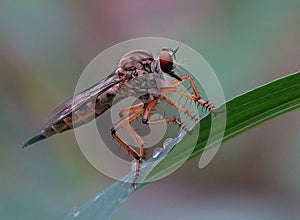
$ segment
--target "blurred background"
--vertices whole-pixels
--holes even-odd
[[[53,137],[21,152],[20,147],[30,137],[46,122],[46,116],[58,105],[73,95],[76,83],[82,71],[91,60],[102,51],[115,44],[132,38],[153,36],[170,38],[184,43],[197,50],[210,64],[219,78],[227,100],[248,90],[278,78],[300,70],[299,56],[300,48],[300,12],[300,1],[262,0],[249,1],[231,0],[142,1],[138,0],[119,1],[39,0],[21,1],[1,0],[0,5],[0,64],[1,68],[0,93],[1,106],[0,113],[0,136],[1,142],[0,165],[0,219],[60,219],[73,209],[79,206],[114,182],[100,173],[90,165],[81,153],[72,131]],[[148,185],[132,195],[129,199],[113,217],[113,219],[276,219],[298,219],[300,215],[300,166],[299,157],[300,131],[299,110],[266,123],[223,144],[212,162],[202,170],[197,167],[199,158],[190,161],[170,176]]]

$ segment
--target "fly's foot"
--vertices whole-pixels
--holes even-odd
[[[179,127],[183,130],[188,134],[191,135],[192,133],[191,129],[188,128],[185,124],[180,122]]]
[[[137,187],[137,182],[138,182],[140,167],[141,169],[142,158],[134,160],[134,176],[133,181],[130,188],[131,190],[135,190]]]
[[[131,190],[135,190],[137,186],[136,187],[136,183],[132,183],[130,188]]]

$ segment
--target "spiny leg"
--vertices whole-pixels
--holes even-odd
[[[127,125],[138,117],[142,114],[144,110],[143,105],[137,104],[139,105],[138,108],[134,108],[131,112],[130,108],[127,108],[121,111],[120,114],[120,115],[124,115],[127,112],[130,114],[126,117],[121,118],[121,119],[112,129],[113,133],[114,133],[118,130],[126,125]]]
[[[144,159],[145,157],[144,147],[144,143],[141,137],[139,136],[131,125],[127,125],[125,126],[129,134],[134,140],[138,146],[140,150],[140,154],[139,152],[141,158]]]
[[[204,107],[210,111],[212,111],[216,108],[214,106],[208,103],[209,102],[205,100],[195,96],[191,95],[180,90],[175,87],[166,87],[161,89],[161,93],[165,95],[168,94],[175,92],[176,92],[181,95],[186,97],[191,100],[200,104]]]
[[[139,147],[140,149],[140,154],[141,158],[144,158],[144,150],[143,148],[144,144],[142,139],[141,138],[135,131],[129,123],[126,125],[125,126],[126,128],[131,137],[132,137]],[[145,104],[144,103],[140,103],[135,105],[134,105],[124,109],[119,112],[120,117],[123,119],[125,117],[125,113],[126,114],[130,115],[135,113],[138,111],[142,111],[140,110],[144,109]]]
[[[189,80],[189,82],[193,91],[194,95],[194,96],[199,97],[200,97],[198,92],[191,77],[188,75],[182,75],[184,76],[180,76],[181,80],[182,81],[176,80],[174,80],[170,82],[170,87],[174,87],[182,83],[187,80]]]
[[[139,171],[142,161],[140,160],[145,158],[144,145],[144,143],[142,139],[130,125],[128,125],[130,124],[126,125],[126,130],[127,128],[128,132],[130,135],[135,141],[138,145],[140,150],[139,156],[140,154],[140,159],[136,159],[134,174],[134,178],[132,183],[131,188],[134,189],[136,188],[136,183],[138,179],[139,175]]]
[[[175,123],[182,129],[186,132],[188,133],[192,132],[186,127],[186,125],[182,123],[179,119],[175,117],[170,117],[172,118],[167,118],[157,119],[149,121],[149,120],[145,123],[149,125],[164,123],[168,123],[173,122]]]
[[[197,116],[196,116],[190,112],[185,108],[171,100],[163,95],[159,95],[161,96],[159,98],[169,104],[175,108],[176,108],[184,113],[194,120],[197,121],[199,120]]]
[[[139,110],[144,107],[144,103],[138,103],[138,104],[131,106],[121,110],[119,113],[119,114],[122,119],[127,113],[129,115]]]
[[[170,87],[168,87],[161,89],[161,92],[164,94],[168,94],[174,92],[176,92],[200,104],[207,109],[212,112],[215,110],[215,106],[212,105],[208,103],[209,102],[201,98],[192,79],[189,75],[185,75],[180,77],[182,80],[183,81],[175,80],[170,82]],[[193,93],[193,95],[191,95],[180,90],[174,87],[176,86],[187,80],[189,80]]]
[[[129,123],[136,119],[138,117],[142,114],[144,110],[143,105],[138,104],[139,108],[137,106],[133,106],[132,110],[129,109],[131,108],[123,109],[125,110],[119,114],[125,113],[127,111],[129,114],[129,116],[122,118],[111,130],[112,137],[123,147],[136,159],[135,175],[134,178],[131,188],[134,189],[136,188],[136,182],[139,174],[138,174],[140,167],[141,160],[144,159],[144,151],[141,138],[139,137]],[[129,133],[138,144],[140,149],[140,153],[137,153],[132,147],[127,144],[122,140],[116,134],[117,131],[123,127],[126,127],[129,132]]]
[[[144,144],[143,140],[141,138],[135,131],[129,123],[125,126],[128,131],[130,135],[135,141],[138,145],[140,149],[140,159],[136,159],[135,170],[135,174],[131,188],[134,189],[136,188],[136,183],[139,176],[139,171],[141,163],[141,158],[142,160],[145,156],[144,147],[143,149]],[[125,115],[126,114],[133,114],[137,111],[139,112],[142,108],[143,112],[143,115],[142,120],[143,124],[145,122],[144,119],[145,112],[150,114],[154,108],[158,100],[156,99],[148,102],[146,106],[145,105],[144,103],[140,103],[136,105],[124,109],[119,113],[121,117]]]
[[[140,156],[133,148],[128,145],[121,139],[116,135],[114,130],[112,128],[112,130],[111,134],[113,138],[133,156],[136,160],[140,160]]]
[[[149,120],[150,117],[152,112],[156,105],[158,101],[158,99],[153,99],[155,100],[152,100],[148,103],[147,103],[142,119],[142,123],[150,125],[153,124],[165,123],[172,122],[176,123],[176,124],[184,130],[189,133],[190,132],[182,122],[180,122],[180,120],[175,117],[169,118],[158,119],[150,121]]]

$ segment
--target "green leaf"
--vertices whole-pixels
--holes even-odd
[[[224,142],[245,131],[264,122],[284,114],[300,107],[300,72],[298,72],[276,80],[247,92],[232,99],[225,103],[227,111],[226,126],[224,136],[222,142]],[[195,146],[189,146],[190,139],[199,137],[197,143],[192,153],[188,159],[191,159],[201,154],[205,148],[211,147],[214,145],[206,145],[207,140],[210,132],[211,114],[200,121],[200,133],[186,138],[176,146],[172,152],[156,167],[148,178],[151,179],[155,179],[164,174],[169,172],[185,161],[186,154],[185,153],[189,148]],[[219,134],[215,133],[216,137]],[[223,105],[219,108],[222,109]]]
[[[215,118],[221,120],[226,120],[225,132],[222,141],[223,142],[266,121],[296,109],[300,108],[300,73],[295,73],[271,82],[232,99],[218,109],[227,109],[226,114],[221,114]],[[213,141],[207,145],[208,138],[218,140],[220,133],[222,136],[224,131],[220,126],[219,133],[215,132],[210,136],[212,116],[208,115],[195,126],[201,126],[193,129],[193,134],[185,136],[183,140],[178,140],[171,143],[168,150],[172,150],[170,153],[164,152],[157,165],[151,167],[146,163],[143,169],[146,174],[150,173],[145,182],[139,188],[148,182],[170,172],[178,167],[187,160],[200,155],[206,148],[215,146]],[[76,212],[68,215],[65,219],[88,219],[83,216],[85,216],[89,219],[104,219],[109,218],[112,214],[127,198],[133,191],[128,189],[130,184],[122,184],[122,182],[116,182],[102,193],[96,196],[97,199],[92,199],[80,208],[80,216],[76,216]],[[191,145],[195,139],[198,139],[196,146]],[[130,174],[122,179],[132,178]],[[192,150],[191,154],[187,156],[186,152]],[[156,161],[153,158],[149,160]],[[172,147],[177,144],[174,148]]]

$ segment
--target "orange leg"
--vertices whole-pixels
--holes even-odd
[[[114,133],[113,128],[112,131],[112,137],[123,147],[137,160],[140,160],[140,156],[133,148],[128,145],[123,141]]]
[[[124,109],[119,112],[120,117],[123,118],[126,114],[130,114],[135,112],[135,111],[139,110],[144,107],[144,103],[140,103],[135,105],[134,105]]]
[[[162,88],[161,91],[163,94],[167,94],[171,93],[176,92],[200,104],[204,107],[210,111],[213,111],[215,108],[216,107],[208,103],[209,102],[205,100],[200,97],[198,92],[192,79],[189,75],[183,75],[185,76],[181,76],[182,81],[175,80],[170,83],[170,87]],[[176,86],[187,80],[189,80],[189,82],[193,91],[193,94],[195,95],[191,95],[180,90],[174,87]]]
[[[143,146],[143,142],[141,138],[134,130],[130,125],[129,123],[133,121],[138,117],[144,112],[144,105],[145,104],[142,103],[135,105],[125,109],[120,112],[121,117],[127,113],[129,114],[129,116],[122,118],[111,130],[112,137],[123,147],[136,159],[135,175],[133,181],[131,188],[134,189],[136,188],[136,182],[138,178],[141,160],[144,159],[145,155]],[[127,144],[120,138],[116,135],[117,131],[123,127],[125,127],[128,131],[131,136],[135,140],[139,147],[140,151],[138,154],[132,147]]]
[[[128,129],[129,133],[134,139],[138,144],[141,144],[142,142],[139,136],[138,136],[130,125],[129,123],[136,119],[138,117],[143,113],[144,109],[143,107],[139,107],[141,108],[137,109],[128,116],[120,120],[111,130],[112,137],[123,147],[136,159],[138,160],[143,159],[144,155],[144,150],[142,145],[138,146],[140,147],[140,154],[139,154],[131,147],[122,140],[116,135],[116,132],[123,127],[125,127]]]
[[[179,77],[183,80],[181,81],[175,80],[170,83],[170,87],[174,87],[178,85],[187,80],[189,80],[189,82],[193,91],[195,97],[200,97],[198,92],[191,77],[188,75],[184,75]]]
[[[161,99],[167,103],[181,111],[196,121],[200,120],[198,118],[198,117],[193,114],[183,107],[174,102],[168,98],[162,95],[159,98]]]
[[[129,123],[126,125],[123,126],[127,129],[127,130],[130,135],[135,141],[139,147],[140,149],[140,154],[141,158],[144,158],[144,150],[143,148],[144,144],[142,139],[141,138],[135,131],[131,126]],[[123,120],[127,120],[124,118],[126,114],[130,114],[129,115],[133,114],[142,109],[144,109],[144,103],[140,103],[135,105],[134,105],[124,109],[119,112],[119,114],[122,119]],[[134,120],[133,118],[132,122]]]
[[[145,156],[144,147],[143,149],[144,143],[142,139],[129,124],[126,127],[131,137],[133,137],[133,138],[138,145],[140,150],[139,158],[144,158]],[[142,162],[141,159],[136,159],[136,161],[134,173],[134,177],[131,187],[133,189],[137,188],[136,187],[136,183],[138,179],[139,175],[139,170]]]
[[[139,147],[140,151],[140,158],[142,158],[142,160],[145,156],[144,148],[142,147],[144,147],[144,143],[142,139],[136,132],[132,127],[131,125],[126,125],[126,128],[131,137],[132,137]]]
[[[180,120],[174,117],[172,118],[166,118],[149,121],[149,117],[150,117],[152,112],[158,101],[157,99],[150,101],[147,105],[144,112],[143,116],[142,121],[144,124],[149,124],[147,125],[154,124],[165,123],[172,122],[176,123],[180,127],[187,132],[190,132],[190,130],[186,128],[186,127],[182,122],[181,124]]]
[[[155,107],[158,101],[158,99],[153,99],[155,100],[152,100],[149,102],[147,104],[144,111],[142,119],[142,123],[146,124],[150,116],[150,115]]]
[[[175,123],[182,129],[186,132],[188,133],[192,132],[186,127],[187,126],[180,121],[180,120],[175,117],[171,117],[173,118],[166,118],[149,121],[146,122],[148,123],[145,123],[150,125],[153,124],[166,123],[173,122]]]

